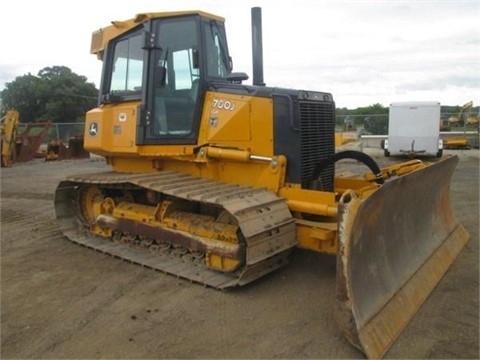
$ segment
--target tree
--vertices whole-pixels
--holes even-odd
[[[365,107],[361,107],[351,111],[352,116],[353,115],[384,115],[388,114],[389,109],[378,103]]]
[[[50,121],[58,123],[69,122],[84,122],[85,112],[92,108],[96,105],[98,91],[93,83],[88,83],[86,77],[73,73],[68,67],[62,66],[55,66],[51,67],[47,67],[39,71],[37,77],[29,74],[17,77],[14,81],[5,84],[5,88],[1,93],[4,109],[16,109],[20,114],[20,118],[22,122],[41,122]]]
[[[345,125],[345,121],[351,115],[353,116],[354,126],[365,129],[369,133],[376,135],[386,134],[388,131],[388,116],[389,108],[377,103],[365,107],[361,107],[351,110],[344,108],[336,110],[337,119],[336,120],[336,125],[340,127]]]

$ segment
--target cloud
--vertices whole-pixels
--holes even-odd
[[[462,88],[466,91],[474,91],[479,89],[479,85],[480,79],[469,76],[453,74],[451,75],[443,76],[423,78],[419,78],[413,81],[403,83],[395,87],[395,89],[401,92],[410,91],[419,91],[435,89],[441,90],[446,89],[449,87],[455,87]]]
[[[480,35],[478,27],[480,20],[480,3],[476,1],[353,1],[255,0],[245,0],[241,2],[213,0],[178,0],[174,2],[153,2],[149,0],[138,0],[134,2],[117,2],[113,8],[109,2],[98,2],[93,10],[82,3],[22,0],[9,3],[9,13],[22,13],[22,22],[30,25],[18,27],[18,19],[7,17],[0,22],[0,33],[9,34],[15,29],[14,35],[2,38],[2,55],[0,59],[0,90],[5,83],[29,72],[35,74],[44,67],[58,65],[66,66],[76,73],[85,76],[98,87],[100,82],[101,64],[89,51],[91,32],[115,20],[126,20],[141,12],[198,9],[225,17],[229,46],[236,71],[243,71],[252,76],[251,56],[250,7],[262,6],[263,21],[265,78],[267,85],[309,89],[332,92],[341,106],[354,107],[400,100],[396,96],[428,96],[445,99],[450,104],[467,102],[465,97],[472,97],[480,91],[475,79],[480,78]],[[55,8],[55,12],[45,12],[44,8]],[[40,23],[37,18],[38,13],[44,14]]]
[[[0,83],[3,84],[8,83],[14,81],[16,77],[24,75],[31,73],[32,75],[36,75],[38,71],[32,73],[29,64],[2,64],[0,67]]]

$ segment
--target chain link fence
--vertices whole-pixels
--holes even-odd
[[[371,114],[367,115],[336,115],[336,125],[337,131],[357,131],[363,134],[379,135],[383,135],[388,134],[388,114]]]
[[[27,129],[27,126],[35,125],[35,127],[29,130],[29,134],[34,136],[43,131],[47,129],[46,135],[44,137],[42,142],[47,143],[52,140],[56,140],[59,139],[68,144],[68,139],[72,137],[76,137],[84,135],[84,123],[54,123],[48,122],[50,123],[23,123],[19,124],[17,132],[20,134]]]
[[[371,114],[367,115],[336,115],[336,132],[356,132],[356,139],[362,139],[364,147],[376,147],[380,146],[382,139],[388,138],[388,130],[389,118],[388,114]],[[462,139],[466,139],[467,143],[467,147],[478,149],[480,143],[479,132],[480,128],[478,123],[468,123],[467,116],[464,116],[463,121],[459,122],[457,113],[449,113],[445,112],[440,114],[439,124],[440,138],[445,140]]]
[[[388,135],[388,127],[389,119],[388,114],[369,114],[365,115],[336,115],[336,131],[360,131],[361,134],[378,135]],[[454,113],[441,113],[439,121],[439,127],[440,131],[452,131],[456,132],[463,131],[476,131],[475,127],[465,123],[449,123],[449,119],[456,119],[458,114]]]
[[[364,135],[373,135],[388,136],[388,114],[369,114],[365,115],[336,115],[336,131],[350,131],[357,132],[359,136]],[[59,139],[65,142],[71,137],[80,136],[84,134],[84,123],[48,123],[49,129],[43,141],[45,143],[50,141]],[[458,114],[452,113],[442,113],[439,122],[440,130],[450,130],[455,133],[464,132],[478,131],[478,126],[473,128],[467,124],[449,126],[448,120]],[[28,124],[20,124],[18,131],[21,132]]]

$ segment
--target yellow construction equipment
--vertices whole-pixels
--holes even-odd
[[[355,132],[335,132],[335,145],[337,148],[350,143],[356,142],[358,138],[358,134]]]
[[[253,84],[246,86],[247,74],[232,72],[223,17],[199,11],[138,14],[128,21],[118,21],[93,33],[91,52],[104,62],[98,107],[86,114],[84,146],[87,151],[104,156],[111,168],[109,172],[70,176],[59,183],[55,196],[56,215],[61,230],[71,241],[120,258],[215,288],[245,285],[286,264],[292,249],[298,247],[337,256],[337,316],[339,325],[351,342],[371,358],[383,356],[449,267],[468,240],[468,234],[455,218],[450,204],[449,187],[458,157],[444,157],[434,163],[412,160],[380,169],[373,159],[362,152],[352,151],[335,152],[335,105],[331,93],[266,87],[263,81],[261,8],[252,8]],[[349,178],[335,177],[335,162],[352,157],[369,167],[364,176]]]
[[[10,167],[12,163],[13,158],[15,154],[15,148],[17,129],[19,122],[19,115],[18,111],[14,110],[9,110],[6,114],[1,120],[0,124],[1,138],[1,167]]]
[[[69,138],[66,146],[61,139],[50,140],[47,144],[47,148],[45,152],[39,150],[40,146],[44,140],[53,124],[51,122],[31,123],[23,124],[24,126],[20,127],[19,113],[15,110],[9,110],[4,117],[0,119],[1,141],[0,147],[2,154],[1,167],[9,167],[14,162],[26,162],[31,160],[36,157],[45,158],[46,161],[69,159],[77,159],[90,157],[90,153],[85,150],[83,144],[84,135],[73,136]]]
[[[466,132],[466,127],[473,128],[478,128],[478,117],[472,114],[467,115],[468,111],[470,111],[473,107],[473,102],[469,101],[462,106],[458,114],[458,115],[450,117],[448,121],[450,125],[458,127],[463,126],[464,134],[460,136],[451,137],[451,136],[444,138],[443,142],[444,148],[449,149],[469,149],[470,146]]]
[[[465,122],[464,118],[466,113],[470,110],[471,110],[473,106],[473,102],[469,101],[462,106],[458,114],[454,116],[452,116],[448,119],[448,123],[452,126],[457,127],[464,126]]]
[[[476,115],[472,114],[467,117],[466,124],[467,126],[478,127],[480,123],[480,111],[479,109],[479,114]]]
[[[466,149],[470,148],[467,137],[465,136],[461,136],[459,137],[451,137],[443,139],[443,147],[446,149]]]
[[[66,144],[60,139],[53,139],[48,142],[45,157],[45,161],[51,161],[71,159],[77,159],[88,158],[90,157],[90,153],[84,150],[83,142],[84,140],[84,135],[79,135],[75,136],[68,137],[68,141]]]
[[[17,130],[15,148],[15,162],[27,162],[37,157],[43,158],[46,154],[39,150],[53,124],[53,123],[49,121],[47,122],[34,122],[26,123],[24,127]]]
[[[19,113],[15,110],[9,110],[5,117],[1,119],[1,144],[2,158],[1,167],[8,167],[15,162],[26,162],[31,160],[36,157],[44,157],[45,155],[38,150],[53,123],[50,122],[21,124],[26,126],[20,126]]]

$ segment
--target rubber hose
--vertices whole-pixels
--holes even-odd
[[[353,159],[361,162],[367,166],[375,175],[376,177],[375,181],[379,184],[384,184],[384,179],[380,169],[377,163],[373,159],[373,158],[363,152],[351,150],[347,150],[345,151],[339,152],[321,162],[317,164],[312,174],[312,181],[318,179],[321,173],[329,166],[340,160],[345,159]]]

